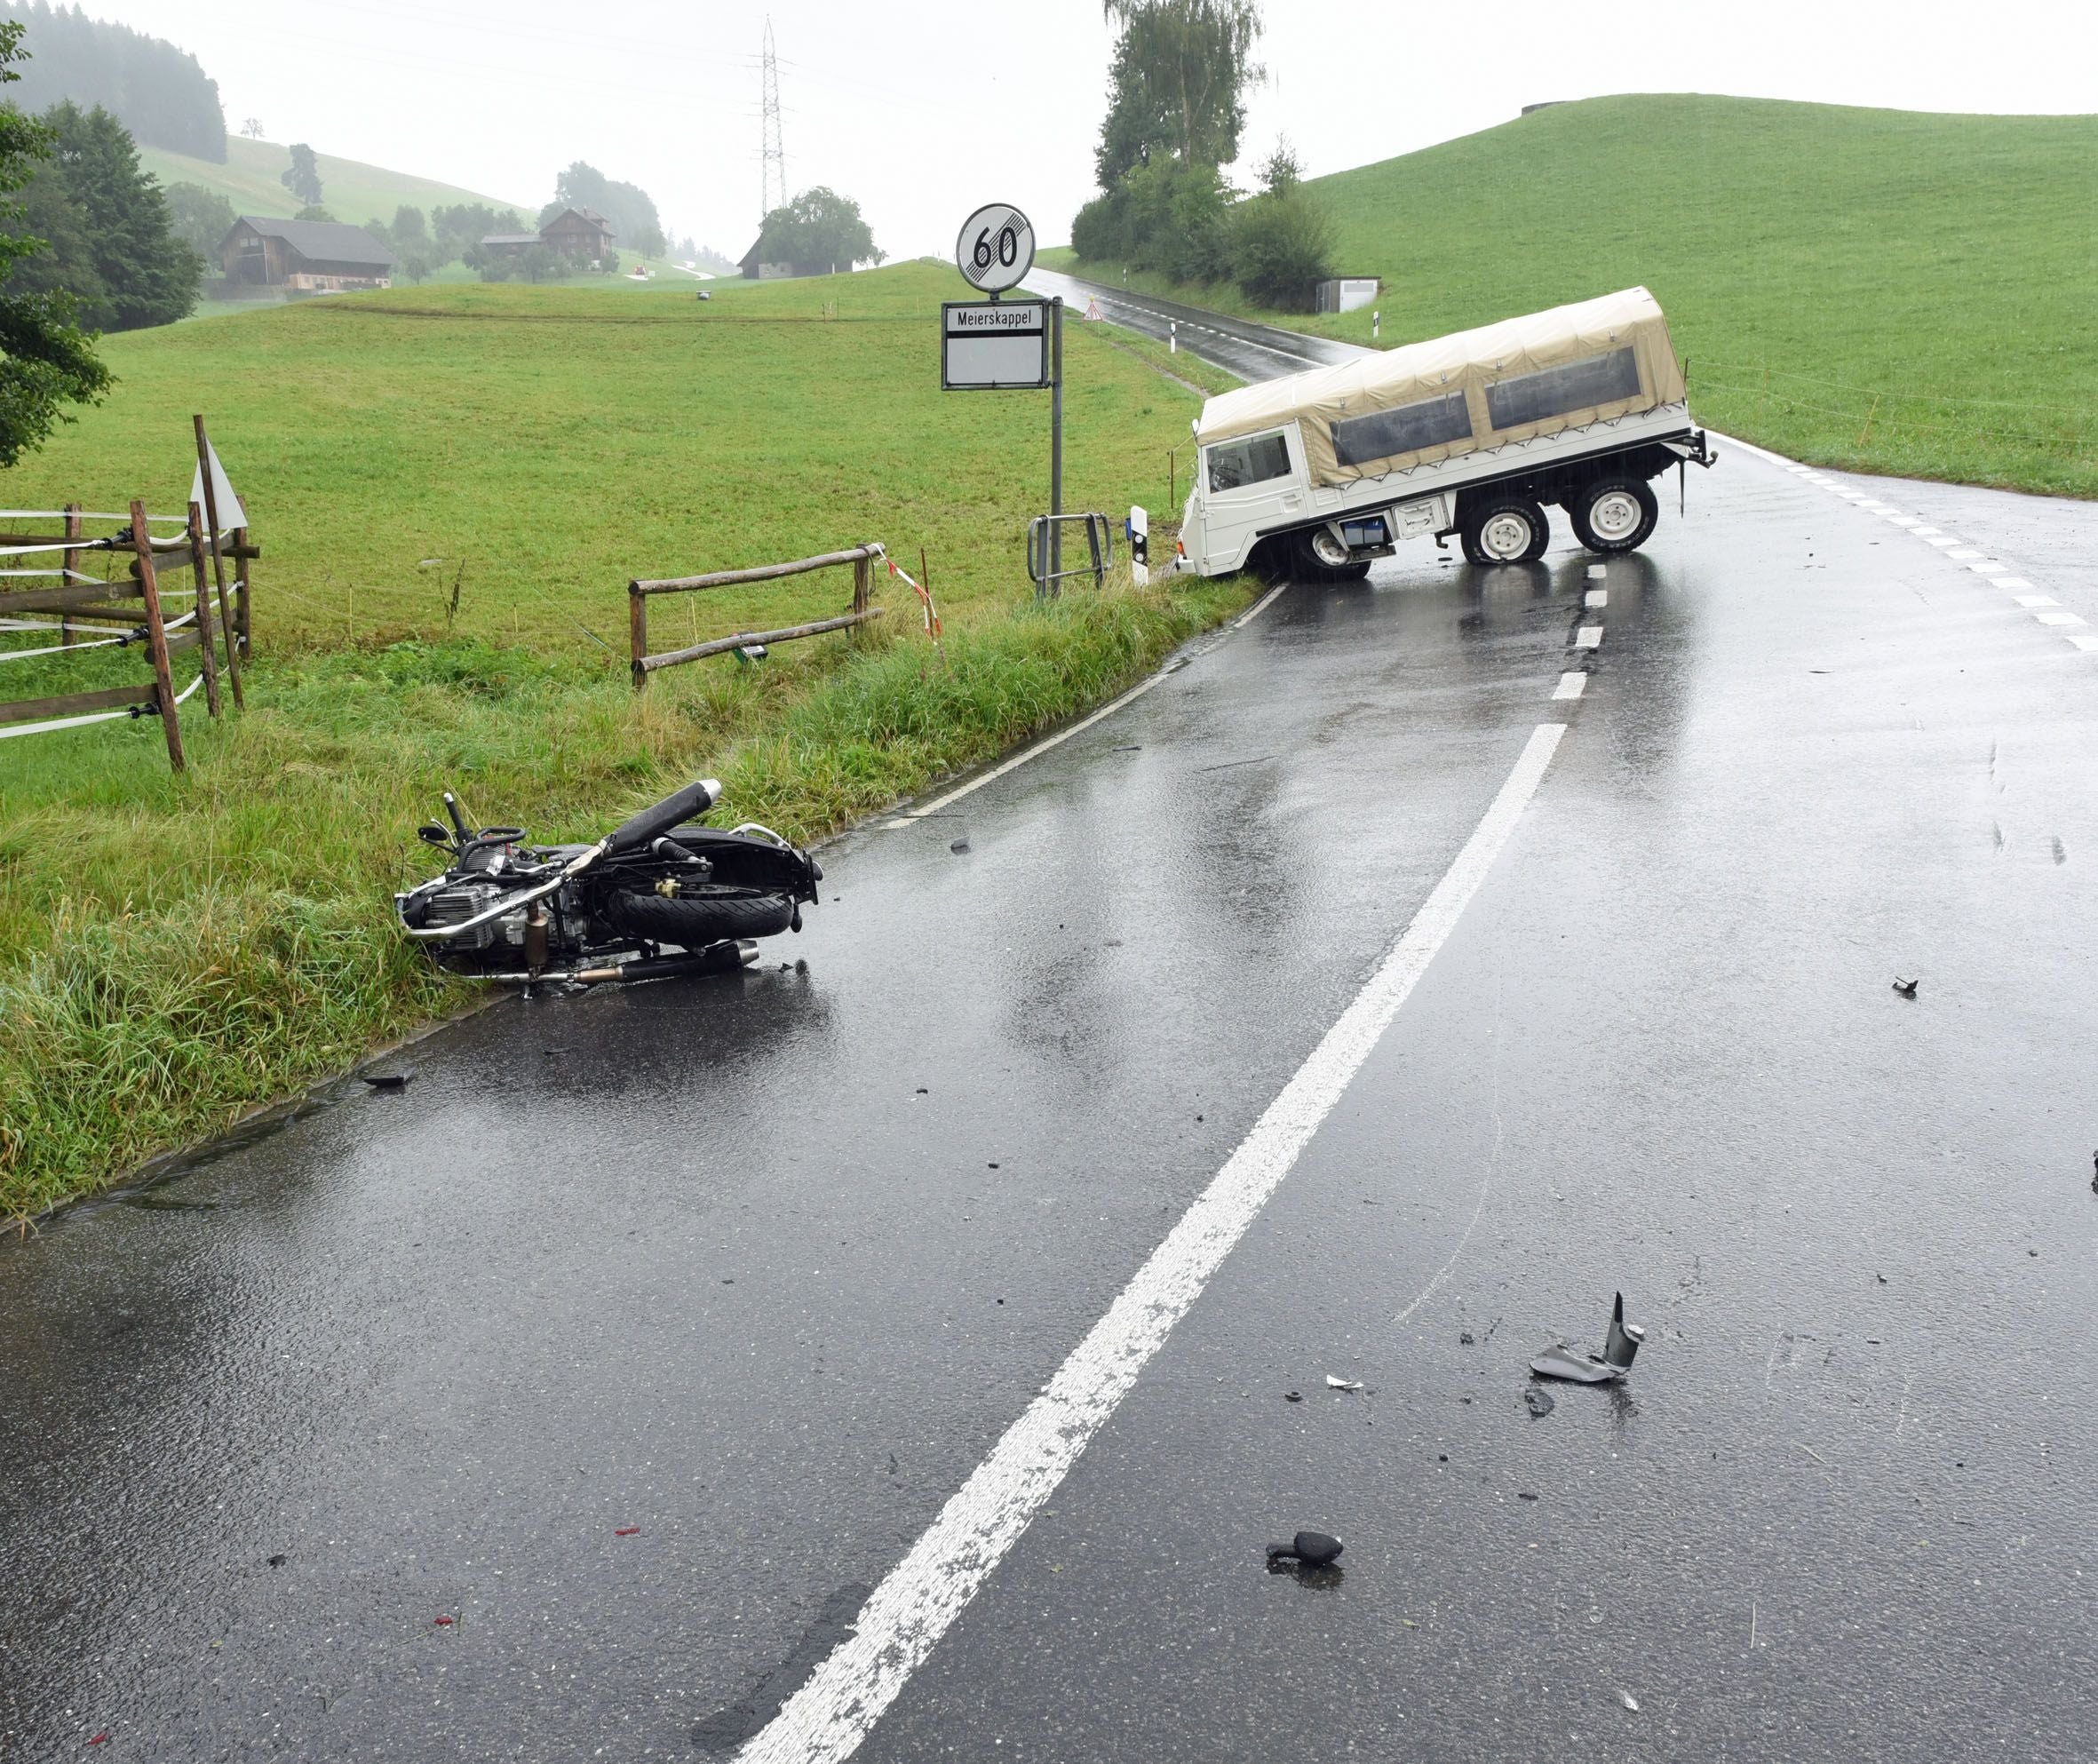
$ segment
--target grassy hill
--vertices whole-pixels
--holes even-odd
[[[198,695],[183,712],[192,769],[171,779],[155,724],[123,722],[8,742],[0,771],[0,1218],[47,1204],[348,1061],[455,1000],[391,933],[389,892],[428,867],[411,834],[442,783],[460,782],[476,812],[558,837],[588,836],[701,768],[727,781],[732,811],[814,836],[1101,698],[1245,594],[1230,583],[1146,593],[1075,592],[1040,609],[1023,573],[1023,528],[1046,499],[1046,394],[942,394],[936,372],[939,302],[961,290],[952,268],[920,261],[853,276],[724,287],[704,305],[687,287],[623,292],[465,285],[321,300],[106,338],[115,392],[9,475],[10,506],[179,507],[191,477],[188,413],[203,408],[261,544],[248,713],[209,725]],[[878,582],[889,617],[867,634],[785,645],[760,669],[725,657],[662,673],[641,698],[626,680],[626,580],[791,559],[878,538],[915,574],[924,546],[947,638],[935,652],[902,584]],[[1195,395],[1090,326],[1067,338],[1067,496],[1080,509],[1164,503],[1167,449],[1184,440]],[[849,575],[831,573],[656,602],[656,646],[823,616],[850,600]],[[0,683],[11,699],[139,679],[138,652],[103,650],[101,659],[14,662]]]
[[[1938,115],[1702,96],[1625,96],[1555,106],[1471,137],[1315,180],[1339,220],[1339,269],[1383,276],[1381,339],[1387,346],[1643,282],[1660,298],[1689,369],[1694,409],[1713,425],[1824,465],[2098,497],[2098,118]],[[1370,314],[1329,319],[1275,315],[1278,321],[1369,343]],[[1206,302],[1249,311],[1231,290],[1201,290]]]
[[[164,183],[190,182],[223,194],[237,212],[283,218],[295,214],[301,205],[279,180],[290,162],[287,146],[230,136],[225,165],[153,147],[140,147],[140,164]],[[316,154],[326,207],[340,220],[360,225],[376,219],[390,223],[398,206],[432,207],[478,203],[516,209],[529,220],[542,204],[496,197],[355,161]]]

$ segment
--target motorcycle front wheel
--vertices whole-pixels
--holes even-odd
[[[605,900],[600,917],[613,929],[641,941],[693,950],[727,940],[751,940],[787,931],[794,917],[793,902],[784,895],[760,893],[710,894],[668,898],[651,893],[615,892]]]

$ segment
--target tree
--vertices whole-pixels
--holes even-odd
[[[426,243],[429,236],[425,213],[420,208],[403,204],[397,207],[389,234],[393,244],[406,249]]]
[[[158,181],[139,168],[136,144],[120,122],[100,106],[88,111],[66,102],[45,113],[53,150],[23,193],[29,221],[52,242],[52,250],[20,266],[13,281],[27,290],[72,294],[91,322],[118,330],[171,323],[188,314],[195,304],[204,265],[202,257],[178,235]],[[67,215],[77,217],[77,227],[62,224]]]
[[[300,143],[290,147],[290,163],[281,175],[280,181],[303,205],[313,206],[320,204],[323,198],[322,184],[318,172],[316,157],[310,145]]]
[[[429,224],[433,241],[433,260],[440,265],[464,258],[469,267],[479,268],[478,248],[482,238],[492,234],[516,234],[524,231],[522,219],[513,210],[493,208],[481,203],[437,207],[430,214]]]
[[[1311,311],[1315,283],[1332,276],[1336,232],[1333,218],[1323,201],[1301,183],[1284,183],[1244,203],[1236,213],[1232,258],[1236,280],[1249,298],[1262,305],[1285,310]]]
[[[258,118],[251,116],[242,123],[240,132],[242,136],[250,139],[261,139],[264,134],[264,126]]]
[[[17,291],[16,274],[45,249],[41,238],[16,230],[25,217],[25,205],[12,197],[29,182],[38,163],[51,154],[52,130],[11,106],[0,106],[0,466],[12,466],[26,453],[40,446],[59,423],[74,421],[68,404],[99,402],[111,383],[110,374],[93,352],[93,339],[75,322],[73,301],[62,291]],[[26,59],[20,21],[0,20],[0,84],[20,78],[10,64]]]
[[[300,221],[334,223],[338,218],[332,211],[322,204],[308,204],[297,212],[293,219]]]
[[[1111,190],[1123,175],[1148,163],[1149,153],[1164,150],[1183,163],[1223,166],[1236,161],[1244,115],[1244,91],[1263,75],[1250,56],[1262,28],[1257,0],[1103,0],[1106,19],[1120,29],[1110,68],[1109,112],[1102,127],[1095,166],[1102,189]]]
[[[576,161],[557,178],[554,200],[542,210],[536,224],[543,228],[567,208],[591,209],[606,217],[616,242],[648,257],[662,257],[668,248],[655,203],[639,186],[610,179],[585,162]]]
[[[227,159],[226,126],[216,84],[205,75],[195,57],[164,40],[144,35],[123,25],[88,18],[79,6],[51,5],[46,0],[0,0],[0,14],[11,14],[27,25],[33,59],[14,99],[26,111],[41,111],[67,99],[87,110],[99,105],[111,111],[141,143],[222,163]]]
[[[799,274],[820,274],[837,266],[849,269],[862,262],[880,263],[886,255],[877,248],[857,203],[823,187],[816,187],[765,217],[756,250],[759,262],[790,266]]]
[[[166,186],[163,194],[169,211],[171,233],[209,262],[216,261],[220,247],[237,219],[229,201],[220,193],[193,183],[179,182]]]

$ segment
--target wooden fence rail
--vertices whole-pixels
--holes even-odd
[[[675,578],[634,578],[629,584],[632,679],[637,692],[645,688],[650,674],[662,669],[757,645],[769,645],[853,627],[886,616],[886,609],[870,605],[872,560],[886,554],[878,542],[845,550],[783,563]],[[854,590],[851,611],[844,615],[772,631],[738,632],[656,655],[648,654],[648,599],[656,594],[693,592],[767,581],[848,564],[854,568]]]

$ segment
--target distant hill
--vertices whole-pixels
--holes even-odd
[[[68,99],[86,109],[99,105],[114,114],[140,144],[188,154],[213,163],[225,160],[227,139],[217,85],[206,75],[195,56],[171,43],[117,24],[88,18],[79,8],[52,7],[45,0],[0,0],[0,18],[24,23],[27,60],[15,65],[20,80],[8,85],[5,99],[25,112],[38,112]]]
[[[1383,277],[1381,341],[1389,346],[1642,282],[1660,298],[1689,369],[1693,409],[1713,425],[1826,464],[2098,497],[2098,116],[1991,116],[1895,111],[1694,95],[1649,95],[1562,103],[1457,141],[1314,180],[1339,221],[1339,270]],[[1278,321],[1369,343],[1368,311],[1337,318]],[[1202,290],[1203,303],[1246,310],[1229,290]]]
[[[287,146],[235,136],[227,139],[226,163],[141,146],[140,163],[164,184],[185,181],[224,194],[236,212],[289,218],[302,206],[279,179],[290,163]],[[340,220],[360,225],[375,219],[390,223],[399,205],[424,208],[476,203],[514,209],[528,218],[536,214],[539,203],[502,198],[322,153],[315,155],[323,190],[323,204]]]

